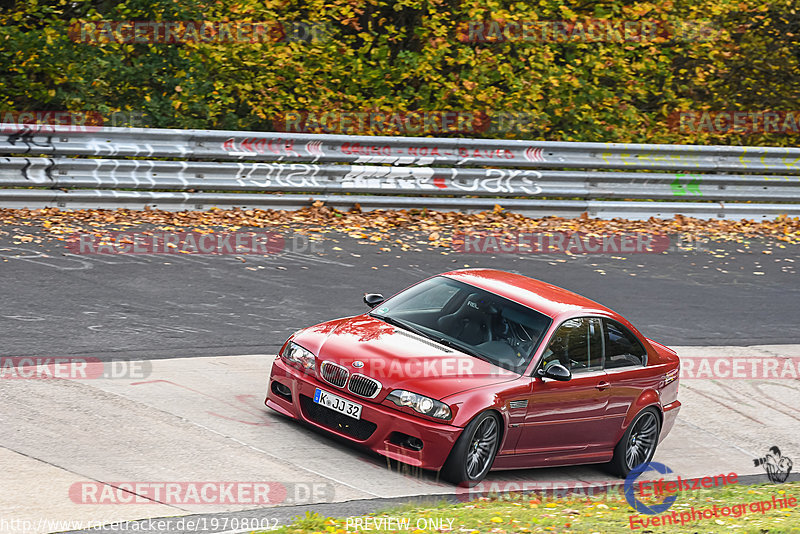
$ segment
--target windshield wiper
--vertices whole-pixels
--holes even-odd
[[[490,363],[494,363],[490,359],[464,344],[430,333],[424,331],[403,320],[384,315],[374,314],[369,314],[372,316],[388,323],[410,331],[416,334],[427,338],[446,346],[460,351]]]
[[[442,337],[435,336],[434,339],[438,342],[444,345],[455,349],[465,353],[482,360],[486,361],[490,363],[494,363],[485,356],[465,344],[461,343]]]
[[[426,333],[409,323],[405,321],[388,316],[384,315],[374,314],[370,314],[370,315],[383,321],[393,325],[410,331],[414,333],[423,337],[431,338],[432,336]]]

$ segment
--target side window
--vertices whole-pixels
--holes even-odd
[[[596,318],[574,318],[566,321],[559,327],[553,335],[547,348],[543,354],[543,366],[553,361],[558,361],[573,373],[602,369],[603,341],[600,320]]]
[[[609,319],[605,319],[606,332],[605,355],[605,369],[611,369],[628,366],[641,366],[645,364],[646,360],[646,352],[644,348],[637,338],[625,327],[619,323]]]

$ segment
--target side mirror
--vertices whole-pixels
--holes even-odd
[[[373,308],[384,302],[385,298],[381,294],[373,293],[366,293],[363,297],[363,302],[369,307]]]
[[[563,365],[557,362],[551,362],[544,367],[537,370],[537,375],[540,377],[561,381],[567,381],[571,380],[571,372]]]

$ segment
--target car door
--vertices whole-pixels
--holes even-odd
[[[609,436],[607,447],[615,445],[616,441],[615,437],[620,434],[623,423],[632,405],[636,401],[646,385],[648,380],[645,375],[646,351],[643,345],[631,331],[620,323],[611,319],[603,318],[605,351],[604,367],[609,385],[607,415],[609,425],[613,430],[613,437]]]
[[[580,317],[566,320],[554,331],[537,368],[556,360],[572,371],[572,379],[563,382],[534,376],[525,417],[516,449],[516,454],[555,457],[590,454],[603,442],[602,433],[607,431],[606,415],[608,400],[606,373],[603,369],[603,338],[600,318]]]

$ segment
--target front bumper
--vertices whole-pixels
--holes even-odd
[[[288,365],[278,356],[273,364],[265,402],[267,406],[285,415],[307,423],[368,448],[383,456],[425,469],[438,470],[443,466],[453,446],[463,429],[444,423],[439,423],[416,417],[352,394],[348,391],[323,382]],[[316,387],[362,405],[361,420],[356,420],[313,402]],[[402,444],[402,436],[411,436],[422,441],[422,450],[413,450]],[[290,389],[289,398],[274,391],[274,381]]]

